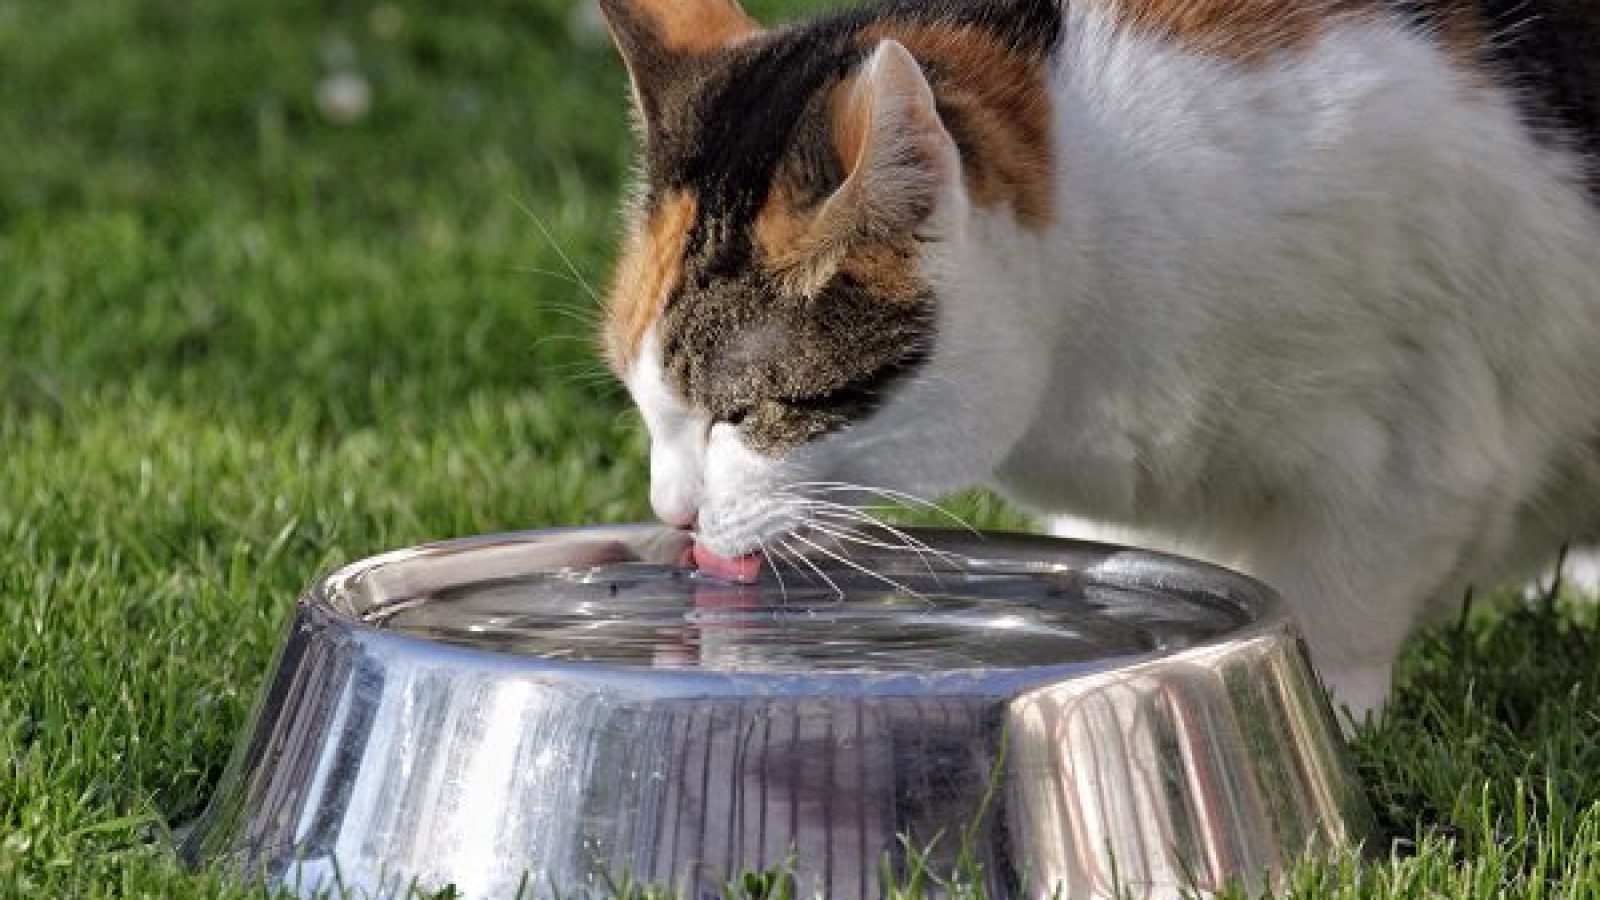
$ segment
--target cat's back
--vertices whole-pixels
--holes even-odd
[[[879,0],[826,16],[805,31],[805,42],[818,48],[850,42],[849,36],[880,32],[895,35],[908,27],[946,32],[953,45],[973,29],[992,35],[1022,57],[1062,51],[1063,20],[1083,16],[1112,21],[1122,30],[1251,68],[1314,52],[1320,38],[1345,26],[1387,25],[1429,41],[1476,82],[1503,90],[1539,137],[1600,157],[1600,0]],[[976,60],[968,78],[1004,78],[1010,70]]]
[[[1600,0],[1062,0],[1062,10],[1111,19],[1125,28],[1204,55],[1259,69],[1315,53],[1321,37],[1351,27],[1385,26],[1404,31],[1435,45],[1442,55],[1476,83],[1501,89],[1541,140],[1583,152],[1590,160],[1600,155]],[[1014,0],[989,0],[1004,7]],[[1600,199],[1600,181],[1593,183]]]

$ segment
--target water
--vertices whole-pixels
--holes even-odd
[[[1243,610],[1225,603],[1092,582],[1077,571],[975,569],[935,562],[929,566],[872,560],[872,576],[824,558],[811,560],[821,572],[783,570],[781,580],[768,568],[758,586],[732,585],[677,566],[635,562],[582,567],[477,582],[380,606],[364,616],[370,624],[434,641],[568,661],[586,661],[663,669],[788,673],[824,671],[878,673],[1020,668],[1097,661],[1181,648],[1235,630],[1248,622]]]

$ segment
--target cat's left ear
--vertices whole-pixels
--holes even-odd
[[[659,119],[664,103],[692,70],[695,60],[758,34],[760,29],[735,0],[598,0],[628,71],[646,127]]]
[[[960,165],[955,146],[941,119],[933,90],[918,60],[898,41],[887,39],[878,44],[855,77],[840,86],[833,102],[833,140],[847,179],[823,211],[843,217],[837,224],[860,236],[871,237],[916,228],[928,219]]]
[[[918,61],[897,40],[881,40],[855,74],[838,85],[832,101],[832,141],[845,178],[798,237],[767,241],[774,265],[792,291],[810,296],[826,284],[851,248],[866,243],[895,239],[919,232],[960,179],[960,155],[938,112],[935,95]]]

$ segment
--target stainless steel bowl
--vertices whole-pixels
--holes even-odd
[[[408,549],[354,564],[317,583],[300,603],[272,677],[212,803],[183,849],[190,859],[220,858],[303,894],[340,885],[376,898],[453,885],[462,897],[602,896],[622,881],[671,886],[687,898],[717,896],[731,876],[768,869],[792,870],[803,897],[865,898],[916,869],[980,879],[989,897],[1166,897],[1236,882],[1258,888],[1298,856],[1365,838],[1371,820],[1326,701],[1278,601],[1264,586],[1225,570],[1148,552],[1038,537],[913,530],[922,553],[852,545],[848,563],[828,544],[750,587],[720,582],[684,569],[685,537],[659,528],[623,526],[491,536]]]

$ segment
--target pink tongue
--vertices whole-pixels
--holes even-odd
[[[696,567],[708,574],[727,581],[750,584],[758,581],[762,563],[760,557],[754,554],[748,554],[732,558],[721,557],[701,544],[695,543],[692,549],[692,558]]]

